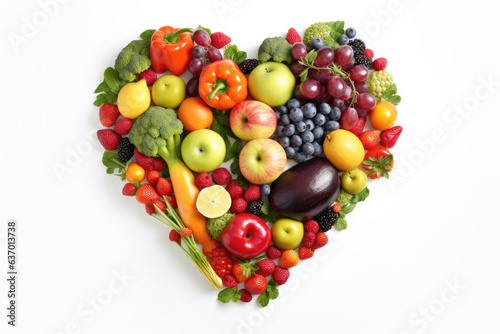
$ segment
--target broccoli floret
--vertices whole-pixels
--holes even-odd
[[[149,43],[145,41],[141,40],[134,40],[127,45],[119,54],[115,62],[115,68],[118,72],[120,76],[123,80],[131,82],[135,80],[137,75],[147,69],[151,66],[151,61],[149,57]]]
[[[150,108],[136,119],[130,131],[129,136],[130,142],[135,145],[139,152],[151,157],[162,157],[168,164],[181,157],[180,150],[181,141],[180,136],[183,131],[183,123],[178,119],[176,114],[173,109],[155,106]]]
[[[207,229],[209,233],[215,240],[220,241],[220,236],[222,232],[227,226],[231,220],[231,219],[236,215],[229,212],[226,212],[225,214],[220,217],[216,218],[212,218],[208,219],[207,224]]]
[[[338,196],[336,200],[336,202],[342,205],[342,207],[348,205],[353,197],[353,195],[348,193],[342,189],[341,189]]]
[[[268,61],[283,62],[287,64],[291,64],[293,60],[291,54],[291,45],[287,42],[285,38],[281,37],[269,37],[264,40],[260,46],[258,50],[258,54],[259,62],[263,63]]]
[[[309,51],[311,48],[311,40],[314,38],[321,38],[324,42],[325,45],[334,49],[338,48],[340,46],[337,39],[340,35],[344,33],[344,21],[337,21],[335,22],[318,22],[314,23],[306,29],[302,41],[306,46]]]

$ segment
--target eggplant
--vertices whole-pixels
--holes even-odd
[[[275,212],[303,222],[310,220],[317,215],[333,204],[339,193],[340,189],[340,179],[336,170],[330,162],[324,158],[314,158],[305,162],[296,165],[282,173],[271,185],[271,192],[269,196],[270,205]]]

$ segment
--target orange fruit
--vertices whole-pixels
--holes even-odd
[[[370,112],[369,117],[370,122],[373,127],[380,130],[385,130],[391,128],[395,123],[398,115],[396,107],[392,103],[388,101],[381,101],[376,105],[374,109]]]
[[[131,163],[127,169],[125,175],[126,179],[130,182],[132,182],[136,181],[141,182],[144,180],[145,176],[145,170],[141,166],[136,163]]]
[[[181,104],[178,110],[178,117],[184,125],[184,129],[189,132],[200,129],[209,129],[213,121],[213,114],[210,108],[201,98],[197,97],[192,97],[184,100]]]
[[[290,268],[296,266],[299,262],[299,257],[297,253],[293,250],[284,250],[280,258],[280,262],[279,263],[280,267],[285,268]]]

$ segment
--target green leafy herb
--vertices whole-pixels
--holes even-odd
[[[330,34],[331,38],[334,42],[332,47],[335,51],[339,46],[340,48],[340,44],[336,41],[341,35],[345,33],[344,28],[344,21],[325,22],[329,27],[330,25],[331,30]]]
[[[211,30],[200,25],[199,25],[197,29],[197,30],[200,29],[205,30],[211,37],[212,32],[211,34]]]
[[[123,180],[125,180],[125,173],[133,158],[132,158],[126,163],[121,162],[118,158],[118,152],[116,151],[111,151],[105,150],[105,151],[102,158],[102,163],[107,167],[106,171],[109,175],[114,173],[118,176]],[[118,173],[115,173],[115,169],[118,169]]]
[[[238,291],[237,287],[233,288],[226,288],[219,292],[218,296],[218,300],[222,302],[223,303],[235,302],[239,301],[241,297],[241,293],[239,292]]]
[[[336,225],[335,225],[337,229],[341,230],[345,230],[347,227],[347,220],[345,218],[339,217],[341,218],[338,218]]]
[[[246,189],[252,184],[241,174],[239,174],[236,179],[236,183],[242,186]]]
[[[342,230],[346,229],[347,228],[347,224],[346,215],[352,212],[355,208],[357,204],[358,203],[363,201],[368,197],[370,193],[369,189],[366,186],[361,192],[353,196],[350,201],[347,205],[343,205],[341,210],[339,213],[339,219],[338,217],[337,222],[335,225],[337,229]]]
[[[302,82],[306,80],[308,76],[308,72],[309,68],[307,68],[303,70],[299,75],[299,77],[301,81]]]
[[[95,100],[94,105],[99,107],[105,103],[116,103],[118,93],[120,90],[127,82],[121,79],[117,71],[113,67],[108,67],[104,73],[104,81],[99,84],[94,93],[102,93],[97,95]]]
[[[261,306],[266,307],[269,303],[270,299],[271,300],[277,299],[279,295],[279,291],[277,288],[278,284],[273,280],[269,280],[269,281],[265,291],[258,297],[258,301]]]
[[[369,195],[370,193],[369,189],[366,186],[361,192],[353,196],[352,200],[351,198],[351,203],[356,203],[364,201]]]
[[[119,75],[118,71],[111,67],[109,67],[105,70],[104,75],[104,80],[105,82],[108,86],[111,92],[118,93],[119,91],[127,82],[121,79]]]
[[[317,56],[317,52],[314,50],[310,50],[312,51],[309,51],[304,60],[306,60],[304,61],[310,64],[313,64]]]
[[[157,31],[154,29],[149,29],[140,34],[141,39],[145,41],[150,42],[152,37],[152,35]]]
[[[279,215],[271,208],[270,204],[266,203],[264,203],[261,208],[261,209],[264,214],[261,218],[262,220],[266,222],[273,223],[279,218]]]
[[[230,59],[232,60],[238,65],[242,62],[247,58],[247,53],[243,51],[240,51],[236,45],[228,45],[224,53],[224,58]]]
[[[383,94],[380,99],[382,101],[387,101],[391,102],[394,106],[396,106],[401,102],[401,98],[398,94],[397,96],[397,88],[396,84],[392,84]]]
[[[242,148],[242,143],[240,139],[236,140],[231,144],[228,138],[229,137],[225,137],[223,138],[226,144],[226,155],[224,161],[226,162],[238,156]]]

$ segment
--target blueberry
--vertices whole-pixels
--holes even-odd
[[[284,134],[284,130],[285,126],[283,125],[278,125],[276,129],[275,134],[279,137],[283,136]]]
[[[284,132],[285,136],[287,136],[289,137],[295,134],[295,125],[291,124],[288,124],[285,128]]]
[[[304,116],[303,112],[301,108],[295,108],[291,110],[289,114],[290,120],[294,122],[298,122],[302,120]]]
[[[291,138],[291,145],[295,147],[298,147],[302,145],[302,138],[298,135],[293,135]]]
[[[304,153],[308,155],[313,155],[314,151],[314,147],[312,143],[304,143],[301,148]]]
[[[261,191],[261,195],[264,196],[269,196],[271,192],[271,189],[269,184],[264,184],[263,186],[262,184]]]
[[[288,137],[282,137],[279,141],[279,142],[283,148],[285,148],[289,147],[290,143],[290,141]]]
[[[301,163],[306,161],[307,159],[307,155],[305,153],[301,152],[295,155],[294,159],[297,163]]]
[[[331,109],[330,105],[324,102],[319,105],[319,112],[325,115],[327,115],[331,113]]]
[[[296,153],[295,149],[291,147],[287,147],[286,149],[285,147],[285,152],[286,154],[289,159],[293,159],[295,157]]]
[[[308,102],[310,103],[306,103],[302,108],[305,117],[309,119],[313,118],[316,115],[317,111],[316,106],[312,103]]]
[[[281,117],[281,115],[279,111],[275,111],[275,114],[278,121]]]
[[[328,131],[332,131],[336,130],[340,128],[340,124],[336,121],[328,121],[325,125],[325,129]]]
[[[341,115],[341,111],[338,107],[334,107],[333,106],[332,111],[329,115],[330,120],[336,121],[340,119]]]
[[[312,132],[310,131],[306,131],[301,134],[302,141],[305,143],[310,143],[314,141],[314,136]]]
[[[349,40],[348,36],[344,34],[340,36],[339,37],[337,40],[340,45],[344,45],[348,44]]]
[[[347,28],[345,32],[347,36],[349,39],[353,39],[356,35],[356,30],[354,28],[350,27],[351,28]]]
[[[276,109],[276,111],[277,111],[282,114],[287,114],[288,112],[288,110],[286,106],[282,105],[280,107],[279,105]]]
[[[290,99],[287,103],[286,108],[287,106],[288,110],[292,110],[294,108],[299,108],[300,106],[300,101],[296,99]]]
[[[284,114],[286,115],[282,115],[281,118],[281,120],[284,125],[286,125],[290,124],[290,120],[288,115]]]
[[[314,118],[314,122],[317,126],[321,126],[326,123],[326,117],[322,114],[317,114]]]
[[[324,133],[324,131],[322,127],[317,127],[312,131],[315,138],[316,139],[321,139],[323,137]]]
[[[298,146],[292,146],[292,148],[296,151],[294,152],[299,153],[300,151],[300,147]]]
[[[316,157],[320,157],[323,152],[322,145],[316,142],[314,142],[313,145],[314,149],[313,156]],[[261,189],[261,192],[263,195],[262,191]]]
[[[295,127],[297,132],[301,133],[306,130],[306,124],[302,121],[301,121],[297,123],[296,122]]]
[[[315,124],[314,124],[313,120],[309,119],[305,120],[304,122],[306,126],[306,130],[311,131],[315,128]]]
[[[324,41],[320,38],[313,38],[311,41],[311,47],[316,50],[318,50],[323,47],[324,47]]]

